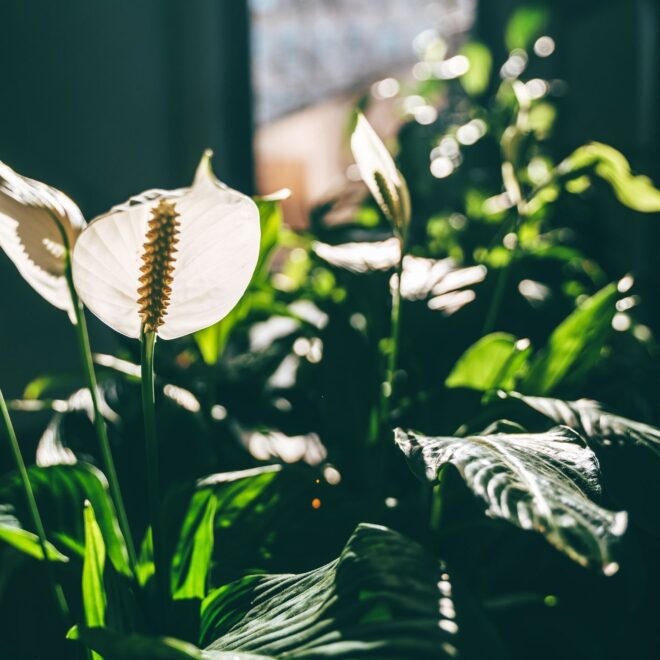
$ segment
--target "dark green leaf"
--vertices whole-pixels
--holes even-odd
[[[484,336],[468,349],[459,359],[445,382],[446,387],[465,387],[481,391],[486,391],[498,388],[505,390],[511,390],[515,385],[516,376],[525,364],[532,351],[528,340],[519,340],[511,334],[497,332]]]
[[[440,469],[447,464],[453,464],[467,485],[484,502],[488,516],[505,520],[521,528],[538,531],[555,547],[580,564],[600,568],[607,576],[615,573],[619,567],[613,556],[627,525],[627,513],[609,511],[597,505],[589,498],[600,496],[600,487],[598,462],[594,454],[572,430],[559,427],[545,433],[495,434],[463,438],[445,437],[429,437],[396,429],[396,442],[409,460],[411,467],[420,479],[435,483]]]
[[[323,567],[300,575],[251,576],[216,590],[204,602],[202,608],[202,644],[208,644],[207,651],[250,653],[263,657],[288,658],[348,658],[376,657],[382,660],[455,657],[457,625],[450,580],[442,564],[416,543],[386,528],[370,525],[359,525],[338,559]]]
[[[520,384],[520,389],[527,393],[541,395],[549,393],[569,378],[574,384],[600,360],[601,352],[612,332],[611,322],[616,311],[615,304],[619,296],[616,284],[610,284],[578,306],[552,333],[545,348],[535,356],[528,373]]]
[[[82,557],[84,552],[84,538],[83,507],[86,500],[91,502],[103,536],[108,555],[116,571],[127,576],[131,574],[125,542],[119,528],[113,503],[109,495],[107,479],[100,470],[91,465],[80,462],[73,465],[56,465],[45,467],[29,467],[29,474],[48,536],[62,544]],[[29,520],[23,501],[21,482],[17,475],[11,475],[0,481],[0,500],[13,502],[21,521]]]
[[[108,660],[202,660],[206,657],[193,645],[176,639],[163,637],[153,637],[135,634],[123,635],[106,628],[77,626],[68,633],[68,638],[78,640],[86,646],[100,653]]]

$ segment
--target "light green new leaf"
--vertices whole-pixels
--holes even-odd
[[[38,536],[22,527],[19,521],[11,512],[11,507],[4,505],[0,505],[0,542],[5,542],[23,553],[40,560],[44,559],[44,554]],[[48,561],[67,562],[68,558],[60,552],[57,548],[47,541],[46,544],[46,552]]]
[[[457,656],[455,643],[458,629],[450,579],[443,564],[418,544],[384,527],[363,524],[357,528],[338,559],[318,569],[299,575],[250,576],[229,584],[211,593],[202,604],[201,641],[212,658],[218,652],[237,657],[284,658],[331,658],[349,660],[368,657],[384,660],[399,660],[403,658],[434,659]]]
[[[98,524],[101,530],[108,555],[116,571],[126,576],[131,575],[125,541],[118,525],[115,509],[109,494],[107,479],[100,470],[89,464],[79,462],[73,465],[54,465],[46,467],[31,466],[28,471],[48,536],[82,556],[84,552],[85,529],[80,513],[87,499],[93,505]],[[13,503],[19,520],[28,520],[21,483],[17,475],[11,474],[0,481],[0,501]]]
[[[459,78],[460,83],[468,94],[472,96],[478,96],[485,92],[489,84],[492,65],[492,56],[489,48],[480,42],[470,41],[460,48],[459,53],[467,58],[470,64],[468,71]]]
[[[558,173],[563,176],[575,174],[580,175],[584,169],[593,168],[594,173],[605,180],[611,185],[616,196],[621,203],[637,211],[650,213],[660,211],[660,190],[655,187],[651,179],[642,175],[633,175],[628,161],[620,152],[608,145],[596,142],[592,142],[577,149],[558,166]]]
[[[84,511],[85,541],[85,551],[82,574],[82,596],[85,621],[88,627],[96,627],[105,625],[107,601],[103,579],[105,567],[105,547],[100,529],[95,517],[92,505],[86,501]],[[98,654],[92,653],[93,657],[102,658]]]
[[[482,391],[497,389],[510,390],[514,388],[517,376],[526,363],[531,353],[531,347],[528,340],[519,340],[511,334],[499,332],[484,336],[469,348],[458,360],[445,382],[448,388],[464,387]]]
[[[620,568],[615,558],[616,550],[627,525],[627,513],[605,510],[589,498],[600,495],[599,468],[596,456],[573,431],[562,426],[543,433],[506,433],[459,438],[451,437],[429,437],[397,429],[395,436],[397,444],[406,456],[413,471],[421,480],[435,483],[442,467],[450,463],[456,468],[470,489],[486,506],[486,514],[507,521],[523,529],[536,531],[544,536],[548,542],[581,565],[599,568],[606,575],[613,575]]]
[[[610,284],[578,306],[552,333],[544,350],[536,355],[527,374],[520,384],[520,390],[526,393],[540,395],[549,393],[564,381],[570,379],[574,384],[600,360],[601,352],[612,332],[611,324],[616,310],[615,305],[619,296],[616,284]]]
[[[108,660],[208,660],[209,656],[202,655],[201,651],[191,644],[180,640],[164,637],[153,637],[135,634],[123,635],[107,628],[75,626],[66,637],[79,641],[86,646],[100,653]],[[236,655],[236,660],[241,659]]]
[[[534,40],[541,35],[549,22],[550,14],[548,8],[538,5],[519,7],[510,18],[506,28],[505,41],[507,48],[511,51],[517,48],[527,50]]]

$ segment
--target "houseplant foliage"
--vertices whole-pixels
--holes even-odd
[[[594,142],[554,158],[550,140],[555,112],[551,83],[534,73],[533,45],[545,29],[543,13],[516,13],[506,37],[511,54],[498,70],[486,46],[470,41],[454,52],[436,38],[420,49],[416,82],[401,86],[402,126],[391,151],[368,122],[368,102],[353,117],[350,144],[363,184],[364,201],[347,209],[343,197],[315,211],[309,231],[295,235],[281,224],[280,194],[252,200],[216,181],[207,152],[190,188],[146,191],[87,224],[75,204],[57,190],[0,167],[0,245],[33,289],[72,317],[81,349],[83,373],[43,373],[28,384],[22,399],[2,403],[2,439],[11,450],[0,484],[0,649],[10,657],[193,658],[644,658],[653,641],[650,614],[658,578],[660,430],[653,407],[659,355],[632,275],[599,265],[575,212],[606,195],[641,213],[657,212],[660,192],[613,148]],[[119,333],[117,354],[91,354],[82,304]],[[16,437],[11,420],[36,410],[50,417],[40,437]],[[447,108],[429,122],[429,112],[441,101]]]

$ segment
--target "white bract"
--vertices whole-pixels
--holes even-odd
[[[85,224],[82,214],[76,204],[62,192],[45,184],[20,175],[0,161],[0,245],[28,283],[49,302],[58,308],[72,313],[72,302],[66,279],[68,256]]]
[[[247,288],[258,259],[260,239],[259,213],[256,204],[248,197],[219,182],[213,173],[210,164],[211,152],[207,151],[201,160],[192,187],[170,191],[150,190],[92,221],[81,235],[74,250],[73,271],[75,287],[86,306],[110,327],[129,337],[139,338],[143,326],[164,339],[175,339],[218,322],[235,306]]]
[[[354,131],[351,137],[351,148],[362,179],[385,215],[399,229],[405,228],[410,218],[410,207],[408,190],[404,179],[397,169],[392,157],[385,146],[363,114],[359,113]]]

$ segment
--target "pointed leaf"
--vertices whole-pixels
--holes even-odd
[[[105,547],[100,529],[95,517],[91,504],[87,502],[84,509],[85,543],[85,551],[82,575],[82,585],[83,605],[86,625],[90,627],[104,626],[106,617],[106,606],[107,602],[103,578],[105,567]]]
[[[445,437],[429,437],[396,429],[396,442],[409,460],[411,468],[420,479],[435,483],[441,468],[448,464],[453,465],[476,496],[482,500],[489,516],[507,521],[523,529],[533,530],[543,535],[551,544],[581,565],[600,568],[607,576],[614,573],[620,568],[615,559],[616,550],[627,525],[627,513],[607,511],[589,499],[600,495],[599,468],[595,455],[574,432],[567,428],[559,427],[545,433],[495,434],[463,438]]]
[[[81,511],[86,500],[90,501],[103,536],[108,555],[116,571],[127,576],[131,576],[126,546],[118,524],[114,507],[109,492],[107,480],[101,471],[89,464],[79,462],[74,465],[56,465],[45,467],[30,466],[29,471],[31,481],[48,536],[83,556],[85,532]],[[0,481],[0,500],[14,503],[20,520],[29,520],[23,499],[21,483],[17,475],[10,475]]]
[[[41,546],[39,538],[36,534],[22,528],[20,522],[11,512],[11,507],[0,505],[0,541],[5,543],[26,554],[41,561],[44,557],[44,553]],[[68,558],[60,552],[57,548],[47,541],[46,544],[46,553],[49,561],[67,562]]]
[[[529,340],[519,340],[512,335],[505,333],[493,333],[483,337],[469,348],[459,359],[444,384],[449,388],[460,387],[465,387],[484,392],[493,389],[499,388],[507,391],[514,387],[517,375],[526,363],[531,351]]]
[[[569,378],[574,384],[597,363],[601,356],[601,351],[612,333],[611,323],[616,311],[615,305],[619,296],[616,284],[610,284],[586,300],[553,331],[544,350],[535,356],[529,371],[520,385],[520,390],[532,394],[541,395],[549,393]]]

